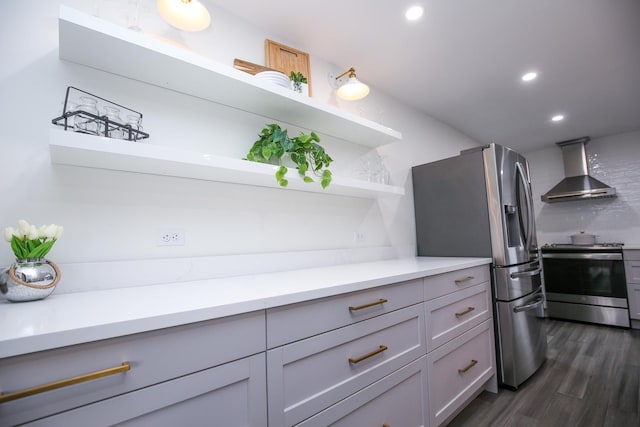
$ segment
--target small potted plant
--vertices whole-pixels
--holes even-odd
[[[320,178],[320,182],[323,189],[331,183],[332,175],[328,167],[333,160],[318,143],[320,139],[313,131],[308,134],[302,132],[297,136],[292,138],[288,136],[287,129],[282,129],[278,124],[272,123],[263,128],[258,139],[251,148],[245,159],[251,161],[281,165],[275,173],[276,181],[285,188],[289,183],[285,176],[289,169],[283,163],[288,157],[295,166],[304,182],[309,183],[315,181],[306,173],[311,172]]]
[[[44,258],[62,234],[64,227],[53,224],[37,227],[24,220],[19,220],[17,229],[8,226],[4,231],[4,238],[10,245],[17,260],[7,269],[0,270],[0,293],[10,301],[28,301],[42,299],[48,296],[54,289],[62,276],[56,264]]]
[[[291,71],[290,75],[289,77],[292,83],[292,88],[295,92],[302,93],[308,93],[307,87],[308,81],[306,77],[300,72]]]

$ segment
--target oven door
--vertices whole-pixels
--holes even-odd
[[[621,253],[557,253],[542,253],[545,287],[548,299],[552,299],[552,294],[561,294],[571,298],[571,296],[580,296],[576,302],[584,302],[583,296],[593,297],[594,301],[612,298],[618,298],[626,300],[627,296],[624,266]]]

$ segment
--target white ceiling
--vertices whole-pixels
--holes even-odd
[[[480,142],[495,142],[526,151],[551,146],[554,142],[585,136],[594,138],[640,129],[640,0],[319,0],[315,1],[285,0],[201,0],[206,4],[215,4],[281,37],[296,47],[344,68],[355,67],[362,81],[448,124]],[[414,4],[424,5],[425,13],[419,22],[408,23],[404,17],[404,8]],[[526,85],[520,81],[520,76],[530,70],[538,71],[538,79]],[[550,116],[563,113],[567,119],[559,123],[551,123]]]

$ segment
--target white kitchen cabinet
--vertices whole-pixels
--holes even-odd
[[[640,329],[640,250],[624,250],[623,255],[625,266],[625,272],[627,283],[627,287],[629,307],[629,312],[632,328],[636,329]]]
[[[182,426],[267,427],[265,355],[261,353],[253,356],[121,395],[25,424],[30,426],[57,427],[90,426],[167,427]]]
[[[448,422],[485,388],[497,389],[492,301],[488,266],[480,266],[425,278],[425,303],[427,338],[429,413],[431,427],[439,426]]]
[[[426,413],[427,403],[426,355],[416,360],[333,406],[300,423],[296,427],[357,427],[361,426],[394,427],[421,427],[428,426],[428,417]]]
[[[130,30],[112,23],[61,5],[59,23],[59,56],[63,59],[115,74],[267,117],[362,145],[374,147],[400,140],[403,136],[397,131],[306,96],[301,96],[290,89],[271,84],[225,64],[218,63],[188,49],[170,44],[140,32]]]
[[[267,351],[267,363],[269,399],[269,425],[274,426],[292,426],[321,411],[413,361],[425,354],[424,310],[421,303],[385,314]]]
[[[472,399],[484,389],[485,385],[495,374],[495,353],[493,335],[493,320],[488,320],[459,336],[428,354],[428,375],[430,414],[430,425],[434,427],[442,425],[451,420]]]
[[[126,394],[252,355],[264,352],[266,348],[264,311],[251,313],[93,342],[2,359],[0,366],[0,389],[7,394],[119,366],[127,362],[130,366],[130,370],[9,401],[0,404],[0,425],[16,425],[120,395]],[[149,393],[131,394],[131,405],[143,404]],[[182,389],[178,388],[173,400],[178,400]]]
[[[443,273],[407,272],[404,262],[393,278],[399,282],[377,286],[381,279],[371,280],[371,272],[347,275],[355,283],[370,282],[342,294],[342,286],[315,296],[271,305],[266,299],[259,304],[267,309],[102,340],[7,357],[0,360],[0,392],[3,400],[7,394],[42,384],[129,363],[131,370],[30,396],[0,403],[0,426],[23,424],[54,426],[115,425],[204,425],[281,427],[287,425],[322,426],[436,426],[446,422],[496,377],[491,312],[487,307],[488,289],[488,265]],[[452,268],[435,259],[437,272]],[[475,309],[458,317],[454,314],[471,307]],[[160,314],[140,319],[153,322]],[[276,273],[269,275],[270,280],[280,281]],[[411,260],[411,267],[426,260]],[[255,296],[250,305],[256,311]],[[121,332],[124,326],[114,321]],[[291,271],[283,277],[291,280]]]

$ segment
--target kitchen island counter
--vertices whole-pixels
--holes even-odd
[[[45,300],[22,303],[11,303],[7,301],[0,302],[0,358],[165,328],[276,307],[434,275],[491,263],[489,258],[418,257],[352,264],[205,280],[62,294],[53,294]]]

